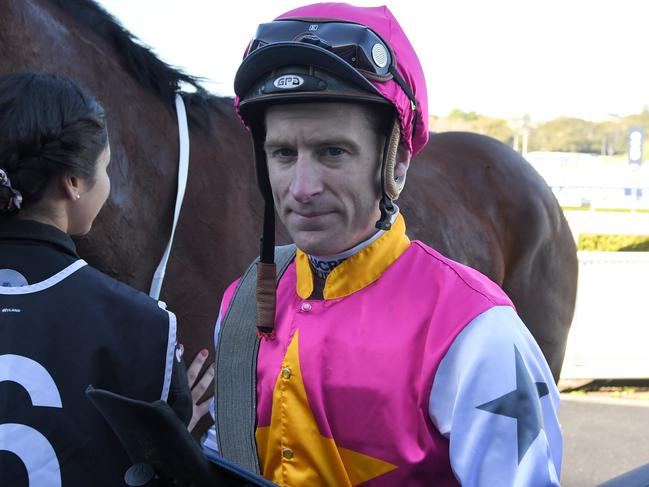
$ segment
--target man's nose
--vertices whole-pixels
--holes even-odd
[[[321,174],[317,163],[313,158],[308,155],[299,155],[294,168],[293,178],[291,182],[290,191],[293,197],[297,202],[306,203],[323,190],[323,183]]]

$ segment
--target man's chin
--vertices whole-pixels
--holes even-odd
[[[329,231],[298,231],[296,232],[290,232],[293,241],[299,249],[309,255],[320,256],[332,255],[342,251],[337,249],[336,243],[340,242],[334,233]]]

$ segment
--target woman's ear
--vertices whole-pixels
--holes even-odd
[[[81,178],[75,176],[69,175],[61,175],[61,185],[65,198],[74,201],[78,200],[81,196],[82,184]]]

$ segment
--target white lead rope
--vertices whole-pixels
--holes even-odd
[[[170,237],[161,260],[154,274],[149,294],[153,298],[158,300],[159,298],[174,237],[185,193],[188,175],[190,145],[189,140],[188,126],[185,106],[182,98],[180,94],[176,94],[176,109],[178,121],[179,135],[179,154],[178,185],[174,217]]]

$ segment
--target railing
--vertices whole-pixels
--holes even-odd
[[[591,378],[649,378],[649,252],[579,252],[579,280],[576,310],[570,333],[564,366],[561,375],[562,379]]]

